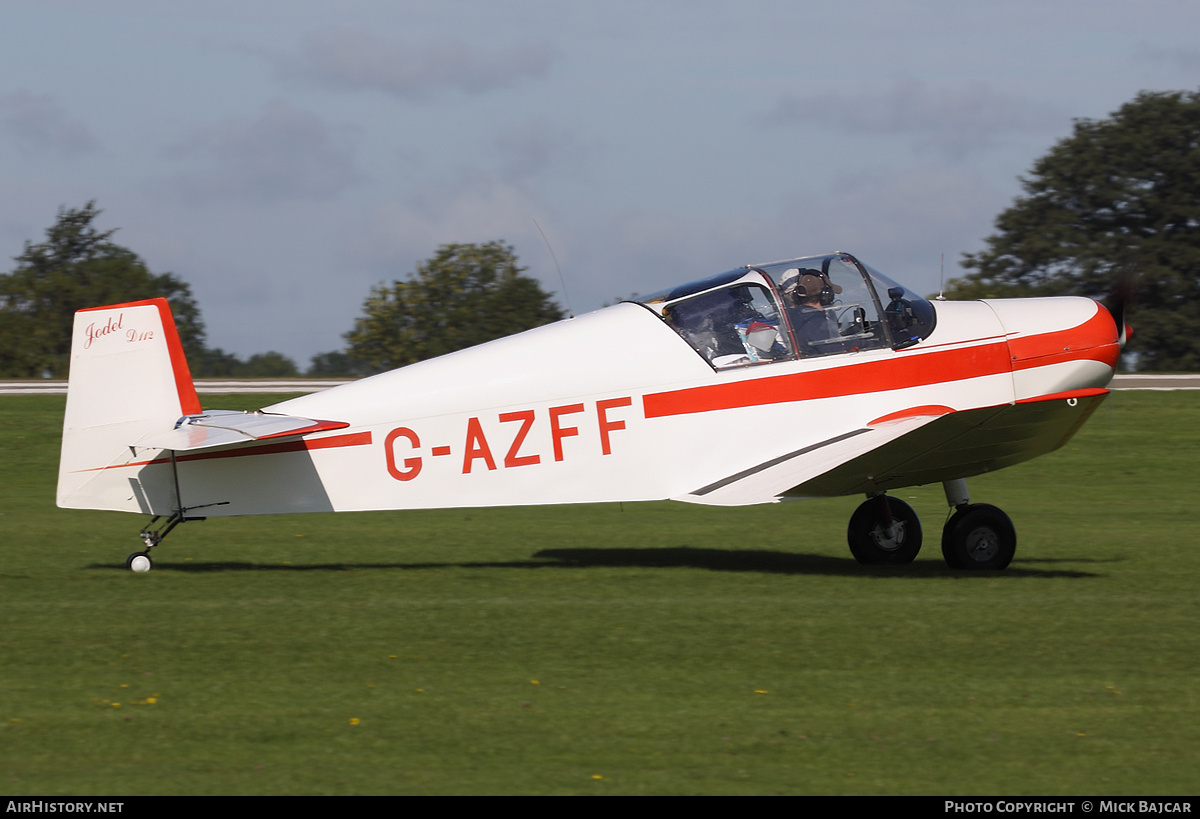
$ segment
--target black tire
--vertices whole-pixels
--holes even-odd
[[[130,554],[126,561],[126,568],[130,569],[136,572],[146,572],[153,568],[153,563],[147,551],[142,551]],[[146,563],[140,563],[136,568],[133,561],[138,558],[145,558]]]
[[[1016,548],[1016,534],[1014,526],[1008,516],[998,508],[987,504],[971,504],[955,512],[943,528],[942,551],[946,562],[951,568],[973,570],[1000,570],[1006,568],[1014,557]]]
[[[922,546],[922,532],[919,519],[913,509],[906,503],[890,496],[885,496],[891,513],[898,526],[894,540],[887,538],[886,525],[881,516],[878,498],[870,498],[859,506],[850,519],[847,535],[850,550],[858,562],[865,565],[898,564],[912,563]]]

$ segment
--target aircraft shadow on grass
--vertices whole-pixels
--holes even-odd
[[[158,563],[159,570],[196,573],[251,571],[283,571],[287,572],[373,570],[423,570],[448,568],[484,569],[694,568],[725,572],[756,572],[764,574],[925,578],[959,578],[1000,576],[1000,572],[967,573],[951,570],[939,561],[921,561],[905,565],[864,567],[853,559],[821,555],[761,550],[754,551],[685,547],[654,548],[568,548],[546,549],[534,553],[531,560],[400,563],[333,563],[311,564],[231,562],[186,562]],[[1020,564],[1095,563],[1094,559],[1027,559],[1003,572],[1003,576],[1014,578],[1091,578],[1099,574],[1075,569],[1042,569]],[[89,568],[126,570],[125,564],[92,564]]]

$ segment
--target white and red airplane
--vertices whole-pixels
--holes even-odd
[[[952,513],[941,534],[944,560],[957,569],[1003,569],[1013,557],[1017,535],[1008,517],[994,506],[970,503],[964,479],[1048,453],[1068,441],[1105,397],[1126,330],[1092,299],[1070,297],[930,303],[844,252],[743,267],[700,281],[252,412],[201,409],[166,301],[159,299],[82,310],[76,313],[57,496],[60,507],[127,511],[155,516],[127,565],[138,572],[151,568],[149,553],[176,524],[205,517],[310,512],[667,500],[739,506],[814,496],[867,495],[848,523],[849,548],[861,563],[908,563],[918,554],[923,534],[914,510],[885,491],[941,481]]]

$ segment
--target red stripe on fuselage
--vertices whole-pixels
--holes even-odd
[[[1011,372],[1009,346],[1004,340],[981,345],[923,353],[900,352],[890,359],[730,383],[646,395],[643,399],[645,417],[652,418],[778,403],[784,403],[910,388]]]
[[[646,395],[643,399],[645,417],[650,418],[897,390],[999,374],[1074,361],[1095,360],[1115,369],[1119,352],[1115,323],[1108,311],[1101,307],[1090,319],[1072,328],[964,347],[896,353],[894,358],[811,371]]]
[[[1020,370],[1079,360],[1095,360],[1106,364],[1111,368],[1115,368],[1120,351],[1115,321],[1107,310],[1101,306],[1089,320],[1073,328],[1047,333],[1025,336],[1011,337],[1008,341],[1013,361],[1012,370]]]

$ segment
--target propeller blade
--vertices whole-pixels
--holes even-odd
[[[1132,337],[1132,329],[1126,322],[1128,304],[1132,303],[1136,287],[1134,274],[1127,271],[1118,274],[1108,298],[1106,305],[1113,317],[1118,331],[1118,345],[1123,350],[1128,340]]]

